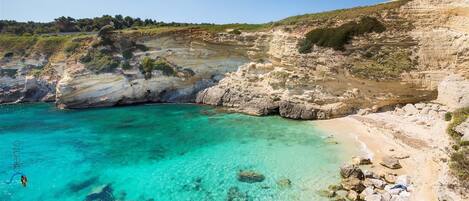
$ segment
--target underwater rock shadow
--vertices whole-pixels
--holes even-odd
[[[76,193],[85,189],[95,184],[99,181],[99,177],[97,176],[90,178],[83,181],[77,182],[73,182],[68,185],[68,188],[70,192],[72,192]]]
[[[112,184],[108,184],[99,192],[90,194],[86,196],[85,201],[114,201],[116,200],[113,194],[113,190],[114,191],[111,185]]]

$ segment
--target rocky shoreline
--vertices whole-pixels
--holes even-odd
[[[445,112],[451,110],[446,106],[435,103],[418,103],[397,107],[393,110],[386,112],[355,115],[338,119],[314,122],[315,125],[338,138],[354,136],[356,140],[366,148],[366,153],[359,157],[353,159],[351,163],[343,167],[341,171],[345,188],[340,185],[331,189],[336,191],[341,190],[338,198],[346,198],[350,190],[356,191],[349,196],[358,195],[357,200],[451,200],[458,201],[468,199],[469,192],[454,176],[450,171],[451,141],[450,136],[446,131],[449,123],[445,120]],[[389,189],[400,184],[408,190],[397,193]],[[406,183],[396,183],[392,178],[400,177],[405,178]],[[370,179],[376,183],[388,185],[387,189],[375,187]],[[357,171],[351,180],[347,173]],[[365,199],[366,195],[371,196],[369,199]],[[369,176],[361,177],[362,173]],[[355,187],[348,186],[351,182]],[[368,186],[372,188],[365,191]],[[330,188],[328,196],[332,193]]]
[[[410,200],[410,193],[413,188],[410,178],[406,175],[399,175],[391,173],[378,173],[368,170],[362,170],[362,167],[370,166],[374,165],[371,160],[372,159],[356,157],[351,164],[345,165],[340,168],[340,173],[342,180],[339,185],[331,185],[328,189],[320,192],[325,196],[337,201],[344,201],[348,200],[355,201],[359,200],[374,201],[403,201]],[[379,164],[390,169],[400,169],[401,167],[398,159],[393,157],[387,157]]]

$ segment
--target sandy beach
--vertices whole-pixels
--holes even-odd
[[[399,114],[397,111],[386,112],[364,115],[355,115],[336,119],[313,122],[317,127],[339,139],[354,139],[357,146],[361,146],[361,156],[372,159],[373,164],[363,168],[379,173],[394,173],[398,175],[406,175],[411,177],[411,195],[410,200],[421,201],[429,201],[438,200],[442,196],[442,192],[453,198],[457,197],[445,188],[450,179],[447,175],[448,169],[444,159],[446,158],[445,149],[448,145],[449,139],[445,131],[447,124],[440,116]],[[385,156],[391,156],[399,159],[402,169],[392,170],[387,168],[379,164]]]

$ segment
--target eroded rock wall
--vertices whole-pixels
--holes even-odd
[[[384,11],[374,16],[389,27],[387,31],[379,34],[369,34],[362,37],[354,38],[344,52],[315,46],[310,54],[299,54],[297,45],[307,31],[319,27],[323,27],[322,23],[306,27],[287,28],[277,27],[270,32],[271,38],[267,50],[269,62],[253,63],[243,66],[235,73],[231,73],[217,85],[198,93],[197,102],[207,104],[228,107],[238,111],[259,115],[278,114],[284,117],[296,119],[326,119],[346,115],[365,108],[376,111],[396,104],[411,103],[436,99],[437,89],[441,81],[450,74],[468,75],[468,36],[465,24],[469,23],[467,12],[469,1],[457,0],[445,0],[437,1],[415,0],[398,9]],[[392,68],[397,65],[411,65],[410,71],[405,71],[397,78],[388,80],[376,78],[376,73],[363,76],[353,74],[353,70],[376,66],[384,68]],[[380,65],[385,60],[389,60],[391,64],[386,66]],[[322,22],[331,25],[340,22]],[[377,55],[370,59],[365,55],[371,55]],[[445,95],[444,91],[440,97]]]
[[[104,73],[95,73],[88,70],[81,62],[69,64],[57,86],[57,105],[62,108],[73,108],[96,107],[152,102],[194,102],[197,92],[214,85],[228,72],[236,71],[239,66],[250,60],[247,51],[250,47],[250,42],[234,43],[232,39],[216,40],[212,38],[207,39],[205,35],[190,35],[184,34],[167,35],[158,37],[145,38],[142,42],[149,50],[135,52],[130,62],[131,69],[118,69],[114,72]],[[139,68],[140,63],[145,57],[163,59],[171,64],[178,71],[173,75],[167,75],[158,70],[153,71],[148,75],[143,74]],[[215,41],[206,41],[210,39]]]
[[[36,57],[29,61],[17,58],[0,63],[3,71],[14,68],[15,74],[1,73],[0,103],[28,101],[51,101],[55,99],[59,107],[68,108],[96,107],[151,102],[193,102],[228,107],[238,111],[260,115],[275,114],[294,119],[327,119],[356,112],[361,109],[379,110],[397,104],[431,100],[436,99],[436,88],[444,78],[451,74],[458,74],[467,80],[469,62],[468,29],[466,25],[469,21],[468,0],[414,0],[397,9],[386,10],[372,15],[389,27],[384,33],[372,33],[353,38],[343,51],[315,46],[310,54],[299,54],[298,44],[307,32],[316,28],[336,26],[359,19],[359,17],[345,20],[332,19],[299,26],[275,26],[268,30],[235,34],[227,32],[213,33],[197,29],[182,30],[155,36],[134,36],[149,49],[135,52],[129,61],[130,69],[119,68],[110,72],[98,73],[89,69],[75,57],[61,56],[53,59]],[[175,75],[166,75],[158,70],[145,74],[138,69],[143,57],[160,58],[171,63],[176,71]],[[380,78],[380,72],[367,72],[373,68],[387,69],[403,65],[410,66],[408,71],[393,77]],[[53,73],[34,77],[34,65],[30,65],[31,61],[38,66],[46,65]],[[119,53],[113,57],[123,58]]]

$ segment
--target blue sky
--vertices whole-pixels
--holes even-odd
[[[70,16],[76,18],[94,17],[106,14],[114,15],[119,14],[127,16],[156,19],[154,20],[169,22],[191,22],[198,23],[202,22],[217,23],[261,23],[279,20],[289,16],[358,6],[376,4],[387,0],[228,0],[120,0],[13,0],[0,0],[0,19],[5,19],[21,21],[36,21],[45,22],[50,21],[60,16]]]

